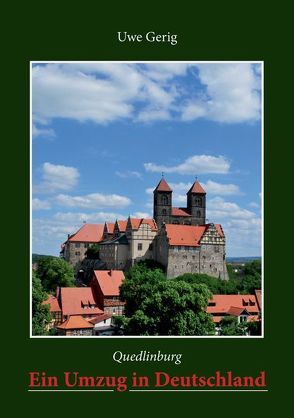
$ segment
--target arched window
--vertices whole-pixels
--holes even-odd
[[[162,195],[161,202],[163,205],[167,205],[168,203],[168,199],[167,195]]]
[[[201,207],[202,205],[202,198],[201,197],[197,197],[196,196],[195,201],[196,206]]]

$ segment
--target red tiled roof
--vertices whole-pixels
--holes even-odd
[[[172,190],[167,183],[163,177],[158,184],[154,191],[168,192],[172,192]]]
[[[99,307],[91,308],[83,308],[83,302],[89,304],[93,305],[97,305],[96,304],[92,290],[90,287],[76,287],[70,288],[60,288],[60,299],[63,315],[87,315],[102,314],[103,312]]]
[[[231,306],[227,312],[227,314],[233,316],[237,316],[237,317],[241,315],[241,313],[247,312],[245,313],[249,314],[246,308],[242,307],[237,307]]]
[[[114,230],[114,227],[115,223],[113,223],[105,222],[105,229],[108,233],[113,234]]]
[[[48,295],[48,298],[41,304],[49,304],[50,306],[50,312],[61,312],[61,307],[60,309],[59,303],[56,297],[52,295]]]
[[[127,225],[127,221],[119,220],[121,221],[117,221],[117,222],[119,229],[120,232],[125,232],[126,230]]]
[[[217,231],[221,237],[224,237],[224,233],[221,225],[219,224],[214,224],[215,227]]]
[[[188,211],[188,209],[186,208],[181,208],[173,207],[172,210],[172,216],[181,216],[190,217],[191,215]]]
[[[214,295],[210,302],[215,303],[215,306],[207,306],[207,312],[211,314],[220,313],[226,314],[232,307],[237,308],[241,308],[242,310],[246,309],[249,314],[259,312],[259,309],[255,295],[239,295],[233,294],[235,295]],[[251,301],[251,306],[250,304]]]
[[[57,326],[57,328],[62,329],[87,329],[92,328],[95,326],[94,325],[90,323],[81,316],[77,315],[79,316],[71,316],[64,322],[61,325]]]
[[[68,241],[73,242],[92,242],[94,243],[102,241],[103,237],[104,225],[100,224],[84,224],[79,230],[68,239]]]
[[[89,319],[89,321],[90,323],[95,325],[96,324],[108,319],[112,317],[112,314],[105,313],[103,314],[98,316],[94,318]]]
[[[262,297],[261,290],[255,290],[255,293],[258,304],[260,310],[262,310]]]
[[[174,246],[200,246],[199,242],[206,229],[206,226],[196,226],[184,225],[170,224],[166,224],[165,226],[167,234],[169,241],[169,245]]]
[[[157,230],[157,226],[155,220],[150,218],[129,218],[132,230],[138,230],[141,225],[144,224],[148,224],[153,232]]]
[[[195,181],[187,193],[187,194],[190,193],[195,193],[206,194],[205,190],[203,188],[199,182],[197,181]]]
[[[94,273],[94,279],[97,280],[97,281],[104,296],[119,296],[119,288],[123,281],[125,277],[123,271],[119,270],[95,270]]]

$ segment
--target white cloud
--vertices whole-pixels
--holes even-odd
[[[198,96],[188,100],[182,109],[182,120],[187,121],[197,119],[201,117],[218,122],[231,123],[238,123],[254,121],[260,118],[260,96],[259,91],[261,88],[260,77],[252,65],[244,63],[236,64],[201,64],[197,65],[199,73],[199,79],[205,90]]]
[[[35,199],[32,199],[32,209],[35,210],[49,210],[51,207],[51,203],[46,200],[41,200],[37,198],[33,198]]]
[[[125,216],[118,213],[102,212],[84,213],[66,212],[68,213],[58,212],[51,218],[37,218],[33,219],[32,230],[33,252],[38,253],[45,254],[58,255],[61,248],[61,244],[66,241],[68,234],[73,234],[82,226],[84,222],[91,223],[100,223],[102,224],[106,221],[113,222],[117,219],[125,219]]]
[[[166,81],[171,79],[177,76],[185,76],[190,65],[191,64],[179,63],[152,63],[145,65],[145,74],[150,78],[157,81]]]
[[[134,218],[152,218],[152,215],[150,213],[146,212],[142,212],[138,211],[139,212],[134,212],[133,214],[129,215]]]
[[[116,171],[115,174],[121,178],[137,178],[141,179],[142,177],[141,173],[140,173],[136,171],[132,171],[128,170],[123,172],[119,171]]]
[[[247,205],[250,207],[258,209],[260,208],[260,204],[259,204],[255,202],[251,202]]]
[[[55,135],[51,129],[42,125],[50,123],[54,118],[67,118],[82,122],[89,121],[99,124],[105,124],[120,120],[132,120],[136,122],[145,122],[174,119],[184,121],[194,120],[200,117],[219,122],[232,123],[255,121],[260,117],[260,75],[256,66],[248,64],[196,64],[174,63],[136,64],[112,63],[83,63],[69,64],[57,64],[35,65],[32,70],[32,100],[34,127],[33,135]]]
[[[60,194],[55,197],[55,202],[59,205],[65,207],[80,208],[84,209],[119,208],[123,208],[131,204],[131,200],[127,197],[114,194],[108,195],[97,193],[92,193],[87,195],[81,196],[72,196],[64,194]]]
[[[233,202],[228,202],[219,197],[216,197],[207,201],[207,217],[210,222],[221,223],[226,236],[227,250],[227,254],[237,256],[259,256],[261,251],[261,218],[253,212],[243,208]]]
[[[52,217],[56,220],[73,224],[82,224],[83,222],[92,223],[96,223],[113,222],[117,219],[125,219],[125,216],[118,213],[104,212],[85,213],[75,212],[58,212]]]
[[[230,195],[240,195],[241,193],[238,185],[232,184],[225,184],[219,183],[209,180],[205,183],[203,183],[203,186],[206,192],[210,194],[217,194],[225,196]]]
[[[167,173],[188,174],[192,175],[199,174],[215,173],[216,174],[228,174],[230,167],[230,163],[225,157],[221,156],[216,157],[208,155],[195,155],[188,158],[182,163],[178,165],[174,166],[158,165],[154,163],[145,163],[144,166],[146,171],[153,172],[163,172]]]
[[[208,219],[223,219],[228,217],[232,218],[241,219],[251,219],[256,217],[255,213],[246,209],[240,208],[236,203],[230,202],[225,201],[222,197],[215,197],[215,198],[208,200],[207,204],[208,208]]]
[[[34,191],[38,193],[50,193],[62,190],[71,190],[77,185],[78,181],[80,175],[78,170],[73,167],[61,165],[55,165],[48,162],[45,162],[42,167],[42,180],[41,184],[34,186]]]
[[[42,136],[51,137],[51,138],[56,136],[56,135],[53,129],[49,128],[47,128],[37,127],[35,123],[33,123],[32,126],[32,136],[35,138],[39,136]]]

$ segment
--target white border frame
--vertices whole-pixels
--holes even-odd
[[[155,63],[159,64],[174,63],[207,64],[231,64],[238,63],[261,64],[261,254],[262,276],[262,331],[261,336],[219,336],[215,335],[207,336],[36,336],[32,335],[32,272],[31,259],[29,264],[30,272],[29,271],[30,283],[30,311],[29,315],[30,321],[30,339],[40,338],[75,339],[79,338],[84,339],[116,339],[120,340],[127,339],[199,339],[215,339],[219,340],[232,339],[264,339],[264,320],[265,316],[264,295],[265,290],[264,285],[264,61],[186,61],[158,61],[154,60],[146,61],[141,61],[136,61],[30,61],[30,136],[30,221],[30,257],[32,257],[32,68],[34,64],[68,64],[83,63],[87,64],[102,63],[111,63],[115,64],[120,63],[134,64]]]

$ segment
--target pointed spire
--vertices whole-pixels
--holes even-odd
[[[206,194],[205,190],[203,188],[200,183],[196,180],[191,187],[187,193],[187,194],[192,193]]]
[[[158,184],[155,190],[154,189],[154,193],[155,191],[164,192],[172,192],[172,190],[167,183],[163,177],[162,178]]]

